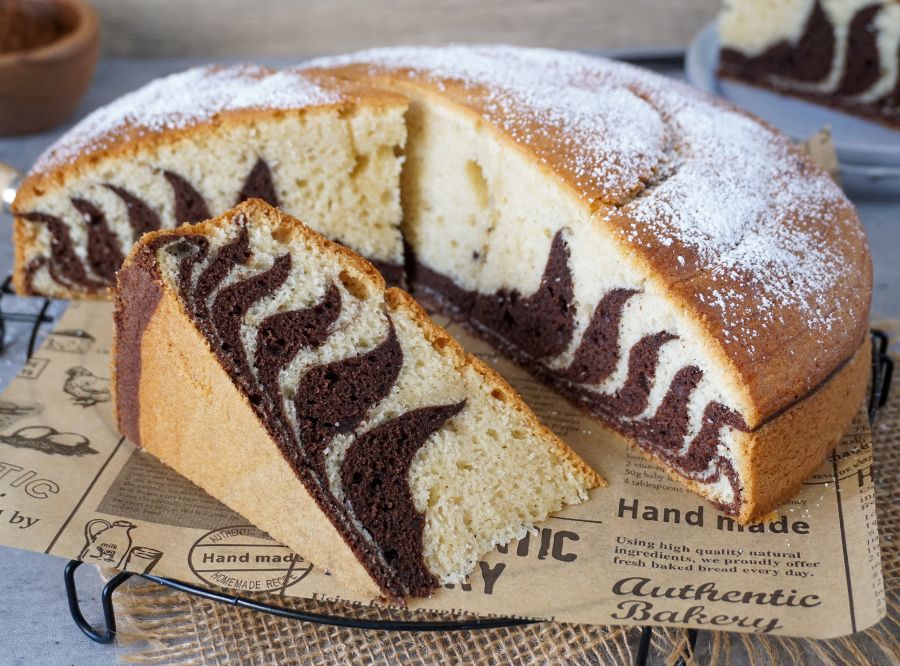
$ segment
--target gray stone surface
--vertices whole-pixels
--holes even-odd
[[[115,647],[97,645],[87,640],[70,620],[64,594],[62,575],[64,561],[46,555],[29,553],[0,547],[0,664],[111,664],[116,662]],[[894,201],[861,200],[856,202],[871,243],[875,268],[874,317],[900,318],[900,196]],[[195,61],[179,60],[136,61],[112,60],[100,64],[94,83],[72,122],[83,116],[90,110],[158,76],[190,66]],[[64,131],[60,129],[31,137],[0,139],[0,160],[23,170],[28,168],[40,152]],[[27,327],[13,324],[7,332],[8,351],[0,357],[0,388],[4,387],[23,361],[27,344]],[[85,612],[89,619],[98,620],[100,580],[95,569],[86,566],[79,573]],[[0,218],[0,278],[9,272],[11,263],[10,218],[5,212]],[[27,309],[34,303],[16,303],[16,308]],[[273,65],[288,61],[269,60]],[[56,304],[53,308],[58,312],[63,304]]]

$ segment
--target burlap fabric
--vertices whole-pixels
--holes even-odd
[[[545,623],[521,627],[479,631],[432,633],[406,633],[322,627],[250,612],[181,594],[134,578],[120,588],[115,597],[119,627],[120,659],[129,663],[210,665],[241,664],[444,664],[467,663],[490,664],[576,664],[633,663],[641,630],[633,628]],[[900,664],[900,447],[900,372],[895,375],[889,401],[879,414],[874,430],[877,509],[889,616],[877,626],[852,637],[825,642],[702,631],[695,659],[701,663],[752,663]],[[261,596],[261,600],[310,611],[372,618],[389,616],[383,609],[358,609],[347,605]],[[652,663],[672,663],[687,650],[686,631],[658,629],[653,630]],[[890,334],[895,358],[900,358],[900,321],[875,323]],[[427,612],[406,613],[407,618],[428,619]],[[685,655],[690,663],[695,655]]]

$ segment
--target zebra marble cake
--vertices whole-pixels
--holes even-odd
[[[672,80],[632,66],[577,54],[535,49],[455,46],[381,49],[321,60],[282,73],[207,69],[164,79],[92,115],[44,154],[16,200],[16,285],[22,291],[74,296],[100,293],[135,237],[148,227],[142,206],[111,187],[140,198],[164,226],[195,219],[202,211],[179,213],[200,201],[168,173],[184,178],[215,214],[244,196],[277,193],[279,205],[309,221],[311,227],[394,270],[423,302],[461,321],[615,430],[677,479],[743,523],[761,518],[796,492],[838,441],[861,404],[868,375],[868,316],[873,280],[868,244],[855,210],[838,186],[786,137],[743,111]],[[231,88],[208,83],[218,77],[238,79]]]

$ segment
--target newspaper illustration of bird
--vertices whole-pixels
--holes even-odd
[[[67,371],[67,378],[63,387],[64,392],[71,396],[74,403],[86,407],[110,401],[110,379],[98,377],[82,366],[74,366]]]

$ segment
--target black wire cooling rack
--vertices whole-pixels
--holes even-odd
[[[116,589],[129,578],[136,576],[165,587],[201,598],[254,611],[305,622],[331,626],[378,631],[425,632],[448,631],[467,631],[519,626],[536,623],[542,620],[515,618],[486,618],[466,620],[417,621],[382,619],[375,620],[294,610],[240,596],[226,594],[199,586],[145,573],[119,572],[103,586],[100,599],[105,624],[97,630],[84,617],[79,604],[75,576],[75,572],[83,562],[72,560],[65,566],[64,577],[66,594],[71,615],[78,628],[89,638],[98,643],[112,643],[116,636],[116,620],[112,597]],[[53,317],[48,313],[53,302],[46,298],[38,300],[36,310],[34,304],[37,299],[17,298],[11,288],[11,280],[8,276],[0,287],[0,355],[6,351],[7,324],[29,324],[27,358],[33,354],[42,325],[53,322]],[[874,422],[878,411],[887,401],[893,370],[893,361],[887,353],[889,340],[884,332],[872,329],[872,377],[868,408],[869,422]],[[635,666],[644,666],[649,658],[653,627],[642,627],[635,659]],[[687,629],[688,654],[693,654],[699,634],[698,629]],[[11,312],[3,309],[4,299],[17,301],[17,308]],[[675,666],[684,666],[686,660],[682,655]],[[22,310],[20,304],[30,305],[30,310]]]

